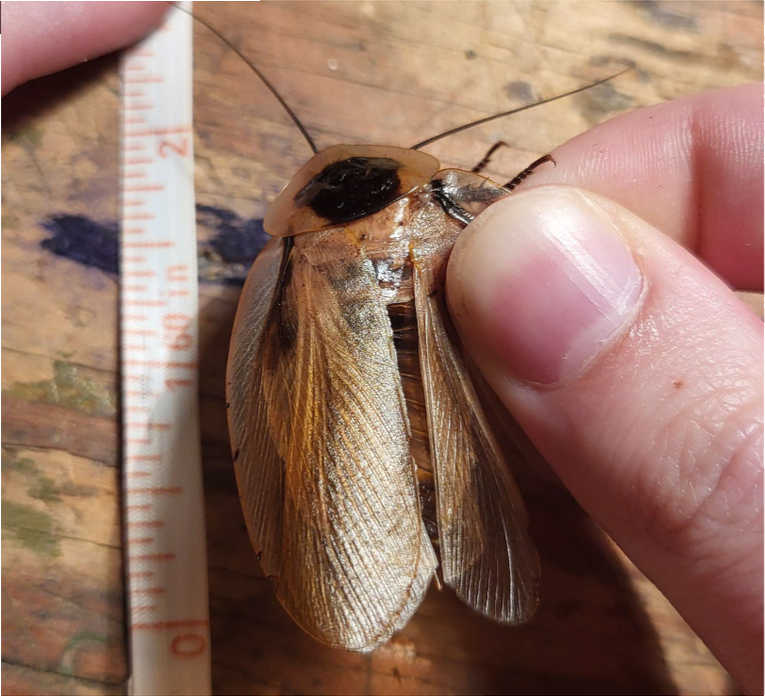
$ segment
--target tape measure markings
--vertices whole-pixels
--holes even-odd
[[[191,113],[191,17],[172,10],[163,27],[125,54],[122,65],[122,104],[121,359],[123,391],[123,445],[124,514],[131,659],[130,694],[210,693],[210,658],[206,558],[197,393],[198,311]]]

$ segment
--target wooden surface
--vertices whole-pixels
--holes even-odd
[[[215,693],[735,693],[731,680],[658,592],[594,526],[547,471],[528,472],[521,477],[543,566],[543,604],[534,622],[520,629],[500,628],[470,613],[449,593],[432,590],[413,621],[387,645],[367,657],[324,649],[302,634],[281,611],[250,550],[237,500],[224,418],[223,379],[228,338],[242,275],[262,236],[258,225],[269,201],[311,153],[271,96],[233,53],[198,25],[195,30],[196,154],[200,239],[201,401]],[[129,668],[126,660],[119,505],[116,230],[118,210],[118,77],[113,56],[28,85],[3,101],[3,352],[2,629],[4,693],[122,693]],[[624,59],[634,61],[636,70],[599,89],[444,140],[428,149],[445,163],[471,166],[499,138],[513,144],[493,163],[493,174],[507,178],[557,144],[618,112],[715,87],[760,80],[762,12],[760,2],[685,3],[547,2],[453,3],[344,2],[197,5],[196,11],[214,23],[263,69],[308,126],[320,147],[344,141],[407,145],[462,122],[602,76]]]

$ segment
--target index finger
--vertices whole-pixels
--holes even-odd
[[[575,138],[552,152],[558,166],[541,167],[523,184],[527,187],[552,183],[571,184],[608,197],[629,209],[692,251],[736,289],[763,291],[763,85],[754,84],[714,91],[634,111],[615,118]]]

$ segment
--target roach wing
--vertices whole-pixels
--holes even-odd
[[[249,273],[240,298],[230,346],[226,381],[227,413],[235,468],[242,506],[251,539],[260,557],[263,572],[269,576],[278,574],[281,563],[281,546],[283,479],[283,466],[267,428],[267,411],[264,407],[262,368],[259,353],[264,327],[274,301],[284,254],[284,239],[271,239],[258,256]]]
[[[445,308],[441,292],[433,289],[432,272],[415,265],[414,276],[421,367],[435,480],[440,549],[444,581],[472,608],[497,621],[520,624],[533,614],[538,603],[539,560],[527,533],[526,513],[518,490],[486,418],[460,353],[447,330]]]
[[[237,322],[234,376],[239,369],[252,390],[239,396],[250,401],[243,420],[232,414],[233,436],[241,450],[236,466],[250,531],[266,572],[274,576],[280,601],[296,621],[313,636],[330,645],[358,650],[372,649],[404,625],[423,598],[436,563],[420,514],[413,464],[409,452],[408,424],[389,322],[370,261],[341,254],[328,259],[321,233],[298,239],[282,267],[268,318],[262,325],[261,338],[242,335],[246,329]],[[249,340],[257,342],[250,366],[236,359]],[[281,477],[268,473],[276,461]]]

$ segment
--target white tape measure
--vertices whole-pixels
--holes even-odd
[[[197,260],[193,174],[192,93],[192,19],[188,14],[171,10],[163,26],[122,56],[122,106],[121,342],[125,531],[131,670],[129,694],[210,694],[210,654],[207,577],[197,386],[198,321]]]

